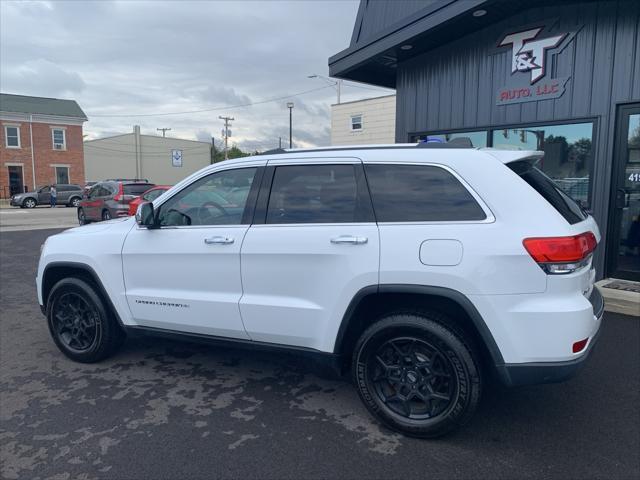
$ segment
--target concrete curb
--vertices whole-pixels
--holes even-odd
[[[623,314],[631,316],[635,316],[640,318],[640,293],[631,291],[608,288],[603,286],[609,283],[614,279],[605,279],[596,283],[605,301],[605,310],[610,312]],[[632,284],[635,282],[630,282],[628,283]]]

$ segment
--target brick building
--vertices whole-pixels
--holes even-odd
[[[88,120],[76,101],[6,94],[0,94],[0,198],[6,198],[15,193],[36,188],[38,186],[55,183],[84,183],[83,123]]]

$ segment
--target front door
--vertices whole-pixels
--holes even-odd
[[[247,332],[252,340],[332,351],[342,318],[352,298],[364,287],[378,286],[379,247],[378,234],[361,162],[357,159],[326,160],[327,164],[312,165],[307,158],[304,165],[276,165],[267,167],[253,225],[246,234],[242,249],[241,262],[244,293],[240,302],[240,309]]]
[[[8,166],[9,187],[10,191],[10,195],[14,195],[20,193],[24,193],[23,174],[23,166]]]
[[[616,127],[616,137],[613,178],[613,202],[610,234],[608,262],[608,275],[612,277],[640,281],[640,104],[619,106]]]
[[[157,207],[160,228],[148,229],[135,226],[126,238],[123,248],[123,267],[127,301],[133,318],[141,326],[244,339],[248,339],[241,319],[238,305],[242,292],[240,273],[240,249],[249,224],[256,185],[251,188],[258,168],[251,167],[219,171],[199,179],[169,198]]]

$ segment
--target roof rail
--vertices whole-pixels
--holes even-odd
[[[472,142],[469,137],[458,137],[445,142],[447,143],[435,142],[421,142],[417,144],[417,148],[433,148],[437,149],[442,148],[474,148]]]
[[[274,149],[269,150],[256,154],[259,155],[270,155],[274,154],[291,153],[286,150],[282,148],[276,148]]]

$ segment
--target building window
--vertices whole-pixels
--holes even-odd
[[[412,136],[412,142],[418,142],[428,139],[426,138],[433,139],[435,138],[441,140],[442,142],[446,142],[456,138],[465,137],[470,139],[474,147],[487,147],[487,141],[488,131],[484,131],[459,132],[451,133],[420,134]]]
[[[61,128],[52,128],[52,132],[53,150],[66,150],[66,139],[65,130]]]
[[[497,148],[532,150],[539,150],[544,151],[545,155],[538,166],[546,175],[553,179],[558,187],[584,207],[590,207],[590,173],[592,168],[593,122],[557,125],[523,126],[515,128],[495,129],[492,133],[492,147]]]
[[[362,130],[363,126],[363,117],[360,113],[359,115],[355,115],[351,116],[351,130],[353,131],[357,131]]]
[[[7,148],[20,148],[20,130],[18,126],[11,126],[7,125],[5,128],[5,144]]]
[[[69,184],[69,167],[63,166],[56,166],[55,168],[55,172],[56,184]]]

